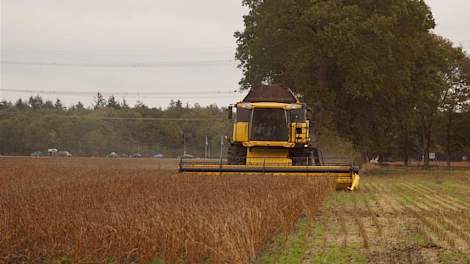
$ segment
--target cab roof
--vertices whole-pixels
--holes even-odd
[[[252,88],[242,102],[246,103],[269,102],[285,103],[288,104],[299,103],[299,101],[293,93],[289,88],[278,85],[262,85]]]

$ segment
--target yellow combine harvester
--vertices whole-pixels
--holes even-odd
[[[341,163],[329,164],[321,161],[318,150],[311,145],[310,125],[311,113],[306,104],[300,102],[290,89],[274,85],[263,85],[251,90],[243,101],[229,107],[229,118],[232,119],[233,108],[236,107],[236,112],[232,136],[229,140],[229,147],[226,159],[214,160],[202,160],[180,159],[179,172],[185,172],[211,174],[252,174],[265,173],[284,176],[297,175],[312,177],[328,175],[336,178],[338,188],[346,188],[353,191],[359,186],[359,168],[350,163]]]

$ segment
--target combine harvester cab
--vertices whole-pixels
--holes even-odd
[[[232,135],[229,139],[229,144],[226,159],[206,160],[180,159],[179,166],[179,172],[186,173],[194,173],[207,175],[246,174],[266,174],[284,176],[302,176],[311,177],[328,176],[336,178],[337,189],[356,190],[359,185],[359,168],[351,163],[325,163],[321,158],[318,151],[311,143],[311,128],[310,124],[311,114],[306,104],[300,102],[290,89],[274,85],[263,85],[251,90],[243,101],[229,107],[229,118],[233,120],[233,108],[236,107],[236,112]]]

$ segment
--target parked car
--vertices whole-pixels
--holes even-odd
[[[56,156],[61,157],[72,157],[72,154],[68,151],[58,151],[56,155]]]
[[[112,152],[108,154],[107,157],[110,158],[118,158],[119,156],[116,152]]]
[[[123,158],[127,158],[130,156],[128,154],[124,153],[120,154],[119,153],[119,157]]]
[[[164,158],[164,155],[159,153],[158,154],[154,154],[153,157],[154,158],[160,158],[158,159]]]
[[[31,157],[39,157],[44,156],[46,155],[42,152],[40,151],[36,151],[32,153],[31,152]]]
[[[139,153],[135,153],[131,156],[134,158],[142,158],[143,156],[143,155]]]

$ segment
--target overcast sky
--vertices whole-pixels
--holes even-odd
[[[100,91],[106,95],[115,94],[120,98],[124,97],[133,105],[137,99],[150,106],[166,106],[171,99],[181,99],[192,104],[198,102],[203,105],[215,103],[222,107],[244,97],[232,91],[237,91],[241,73],[233,59],[235,46],[234,31],[242,29],[242,17],[247,11],[241,4],[241,0],[182,0],[176,1],[144,0],[1,0],[1,40],[0,99],[14,100],[20,97],[26,98],[36,91],[44,97],[54,100],[59,96],[67,106],[79,100],[88,105],[92,103],[94,93]],[[470,17],[467,13],[470,8],[470,0],[427,0],[433,11],[438,25],[435,31],[470,50]],[[12,92],[11,90],[19,90],[27,93]]]

